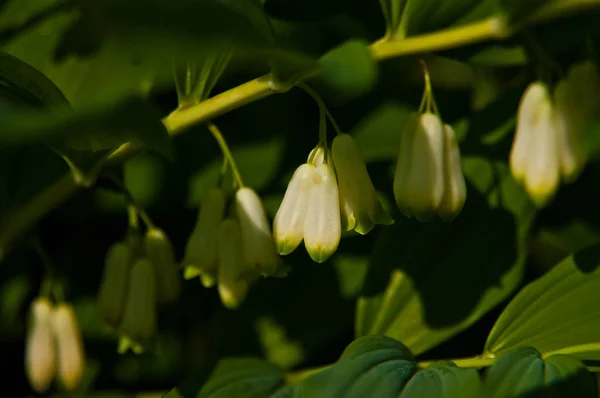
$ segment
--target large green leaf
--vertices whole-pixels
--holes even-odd
[[[489,335],[485,348],[486,354],[499,354],[517,347],[530,346],[545,354],[557,352],[571,354],[581,359],[600,360],[600,339],[597,331],[600,326],[600,309],[597,304],[600,299],[600,246],[596,245],[569,257],[539,279],[526,286],[509,304],[499,318]]]
[[[505,159],[506,143],[511,137],[505,135],[512,130],[514,119],[510,108],[519,97],[514,95],[508,100],[502,99],[472,117],[468,123],[460,123],[456,126],[459,133],[465,133],[464,127],[468,128],[467,138],[461,144],[464,153],[463,170],[468,182],[468,194],[463,212],[451,223],[436,222],[424,223],[399,217],[395,225],[382,231],[373,252],[363,290],[357,304],[356,335],[385,334],[405,343],[416,355],[426,351],[466,328],[505,299],[518,287],[523,274],[527,236],[535,211],[534,207],[521,187],[515,183],[504,160],[492,160],[498,157]],[[467,155],[472,152],[487,153],[490,158]]]
[[[28,110],[5,112],[0,114],[0,124],[4,127],[0,137],[0,146],[6,146],[30,144],[40,142],[58,144],[67,148],[82,151],[97,151],[116,147],[128,141],[140,144],[167,156],[172,156],[171,142],[167,131],[160,119],[158,111],[144,100],[136,99],[123,103],[117,103],[110,107],[91,107],[77,111],[64,107],[51,110],[36,111]]]
[[[440,362],[418,372],[407,384],[398,398],[438,397],[441,398],[477,398],[481,388],[481,381],[477,369],[460,368],[451,362]]]
[[[594,398],[598,395],[595,378],[588,372],[583,364],[577,360],[565,355],[555,355],[543,360],[540,353],[534,349],[524,347],[507,353],[498,359],[487,372],[484,382],[482,394],[485,398],[563,397],[571,396],[585,398]]]

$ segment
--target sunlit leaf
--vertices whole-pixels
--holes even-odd
[[[489,336],[484,351],[489,354],[499,354],[518,347],[526,346],[535,348],[543,354],[556,353],[569,354],[581,359],[600,360],[600,339],[597,332],[599,325],[595,323],[600,319],[600,310],[597,303],[600,298],[600,246],[596,245],[569,257],[540,278],[527,286],[512,300],[500,316]]]

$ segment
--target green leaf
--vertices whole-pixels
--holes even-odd
[[[458,135],[467,135],[461,143],[463,171],[468,183],[468,194],[463,212],[451,223],[438,222],[422,223],[399,216],[394,225],[382,231],[373,250],[366,279],[357,306],[355,335],[384,334],[401,341],[416,355],[426,351],[468,327],[510,295],[520,284],[524,270],[528,234],[535,212],[535,208],[522,188],[512,179],[508,166],[505,162],[514,125],[514,112],[519,96],[517,89],[512,95],[505,96],[455,126]],[[481,157],[486,152],[490,158]]]
[[[527,346],[533,347],[545,355],[552,353],[570,354],[581,359],[600,360],[600,340],[597,331],[600,326],[600,309],[597,304],[600,299],[600,271],[598,267],[600,256],[600,246],[596,245],[569,257],[539,279],[526,286],[509,304],[500,316],[490,334],[485,346],[485,352],[489,354],[499,354],[518,347]]]
[[[598,393],[595,378],[588,372],[583,364],[577,360],[565,355],[555,355],[544,360],[536,349],[524,347],[509,352],[499,358],[488,371],[484,380],[482,396],[491,398],[534,397],[554,397],[573,396],[585,398],[596,397]]]
[[[172,157],[171,141],[167,131],[161,121],[159,112],[147,102],[140,99],[135,99],[122,103],[118,103],[108,107],[87,108],[77,111],[63,107],[51,110],[37,111],[30,111],[26,110],[0,114],[0,123],[3,127],[3,133],[0,137],[0,145],[5,146],[22,145],[41,142],[56,144],[63,147],[79,151],[97,151],[113,148],[129,141],[147,148],[167,157]]]
[[[418,372],[415,375],[406,385],[398,398],[438,397],[439,398],[477,398],[481,388],[481,380],[476,369],[459,368],[453,362],[440,362]]]
[[[337,96],[343,99],[351,99],[362,95],[368,92],[374,85],[376,81],[378,72],[378,66],[369,49],[368,43],[362,40],[349,40],[325,54],[320,60],[321,72],[319,82],[323,84]]]
[[[346,2],[343,0],[305,0],[301,1],[293,0],[263,0],[265,11],[276,18],[285,20],[294,21],[321,20],[343,12],[346,7]]]
[[[328,382],[321,393],[323,397],[334,397],[338,396],[351,397],[363,397],[369,394],[379,397],[392,397],[397,395],[417,369],[412,353],[402,344],[385,336],[368,336],[358,339],[351,343],[344,351],[339,360],[330,370]]]
[[[244,358],[240,359],[226,359],[219,362],[208,381],[198,393],[197,398],[239,397],[240,398],[264,398],[269,396],[279,387],[284,383],[283,374],[280,369],[261,360],[249,358]]]

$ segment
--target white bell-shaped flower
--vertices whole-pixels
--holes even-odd
[[[331,164],[324,163],[317,166],[314,173],[312,183],[308,189],[308,202],[304,225],[304,238],[305,246],[311,258],[316,262],[321,263],[325,261],[337,250],[341,237],[341,230],[340,211],[338,187],[334,170]]]
[[[366,234],[377,224],[391,225],[394,221],[384,210],[376,195],[375,189],[368,174],[366,166],[362,158],[358,147],[352,137],[347,134],[339,134],[332,142],[332,155],[337,174],[339,189],[342,229],[346,231],[353,230],[361,234]]]
[[[191,279],[199,276],[203,285],[207,287],[215,286],[217,275],[217,234],[215,233],[224,217],[225,212],[226,200],[225,194],[221,189],[213,188],[208,191],[204,197],[195,227],[189,238],[186,246],[184,259],[182,263],[184,267],[184,279]]]
[[[59,303],[55,309],[53,315],[53,328],[56,340],[58,355],[58,375],[61,382],[68,391],[73,391],[78,386],[85,368],[85,354],[81,335],[76,315],[71,305],[66,303]]]
[[[264,274],[269,275],[273,275],[277,274],[283,264],[277,252],[270,226],[260,198],[254,190],[245,187],[239,189],[235,195],[235,209],[236,215],[239,221],[242,239],[244,261],[251,269],[255,269]]]
[[[289,183],[283,199],[274,219],[273,228],[274,237],[279,254],[284,255],[290,254],[299,246],[303,239],[305,218],[308,206],[309,193],[309,189],[313,182],[316,169],[314,165],[308,163],[302,165],[296,169]]]
[[[466,185],[462,169],[459,147],[457,142],[455,133],[452,127],[448,125],[444,125],[445,143],[444,165],[445,175],[445,185],[443,197],[438,210],[440,217],[445,220],[449,221],[456,217],[461,211],[464,205],[466,198]]]
[[[549,200],[555,193],[560,181],[561,154],[559,146],[559,127],[548,87],[540,82],[534,82],[526,90],[522,98],[517,115],[517,124],[513,144],[510,155],[510,167],[513,175],[517,181],[522,181],[526,190],[535,202],[541,205]]]
[[[444,156],[445,152],[445,136],[444,127],[439,117],[431,112],[420,115],[416,114],[411,115],[401,138],[401,147],[394,180],[394,194],[399,208],[406,217],[414,217],[420,220],[426,220],[433,216],[442,202],[445,188]]]
[[[244,259],[241,228],[239,222],[234,218],[228,218],[222,221],[216,233],[217,237],[218,279],[218,290],[223,304],[226,308],[233,309],[238,308],[246,297],[249,287],[249,283],[244,277],[247,270]]]
[[[25,365],[27,377],[33,389],[41,395],[47,392],[56,374],[56,367],[57,359],[56,348],[52,324],[53,306],[50,300],[45,297],[38,297],[32,302],[30,310],[30,323],[27,336],[26,345]]]

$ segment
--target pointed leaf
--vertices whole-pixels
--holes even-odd
[[[485,348],[486,353],[495,354],[502,353],[517,347],[530,346],[545,354],[552,353],[560,353],[571,354],[581,359],[600,360],[600,338],[597,331],[600,327],[600,309],[597,304],[600,300],[600,245],[596,245],[567,258],[539,279],[526,286],[509,304],[498,319],[488,338]]]
[[[451,362],[441,362],[433,365],[416,373],[413,377],[406,385],[398,398],[416,398],[420,397],[453,398],[477,398],[482,384],[477,369],[460,368]]]

